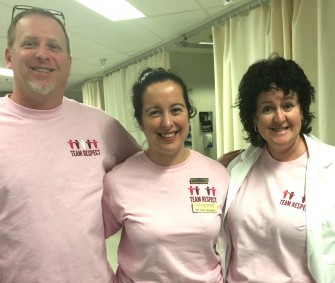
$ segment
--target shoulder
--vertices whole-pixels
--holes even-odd
[[[5,98],[4,97],[0,97],[0,107],[2,108],[3,107],[5,102]]]
[[[224,154],[216,160],[220,163],[226,167],[228,167],[228,166],[232,160],[233,160],[244,151],[244,149],[240,149],[238,150],[234,150]]]
[[[63,102],[71,111],[74,111],[80,113],[86,117],[91,117],[93,116],[97,118],[101,118],[109,120],[116,120],[111,116],[109,115],[104,111],[98,108],[92,106],[86,105],[75,100],[64,97]]]
[[[143,159],[144,152],[142,151],[138,151],[140,152],[135,153],[127,158],[125,161],[117,165],[110,171],[105,175],[112,175],[117,176],[115,175],[120,175],[124,176],[125,173],[129,173],[134,171],[133,170],[135,167],[137,169],[143,167],[144,157]]]
[[[134,154],[129,157],[123,162],[113,167],[104,177],[104,187],[107,191],[111,191],[110,193],[114,194],[117,189],[122,187],[124,191],[125,190],[132,189],[140,180],[145,181],[153,175],[149,172],[148,172],[147,168],[143,163],[143,156],[144,152],[142,151]]]
[[[247,149],[241,153],[234,159],[229,163],[228,170],[231,171],[235,166],[239,164],[243,164],[243,166],[251,167],[256,161],[261,153],[263,149],[264,148],[257,147],[250,145],[249,145]]]
[[[314,162],[320,163],[321,166],[327,166],[335,163],[335,147],[331,145],[322,142],[314,136],[310,134],[304,136],[307,146],[310,160]]]
[[[64,96],[64,102],[73,120],[80,124],[85,126],[89,129],[90,127],[94,127],[98,128],[104,132],[106,136],[111,137],[116,141],[120,140],[121,144],[124,139],[130,140],[130,136],[125,129],[118,120],[113,117],[102,110],[95,107],[89,106],[71,99],[65,98]]]
[[[223,174],[229,174],[228,170],[219,162],[216,160],[210,158],[200,153],[193,150],[190,150],[191,154],[193,157],[193,162],[195,162],[199,165],[204,168],[208,168],[211,170],[216,170],[220,172],[223,172]]]
[[[210,164],[217,164],[218,162],[203,154],[194,150],[190,149],[190,156],[195,160],[198,162],[200,161],[203,162]]]
[[[335,146],[330,145],[323,142],[314,136],[310,134],[306,135],[304,137],[306,141],[307,145],[312,147],[312,149],[316,149],[314,148],[317,147],[321,150],[323,150],[333,152],[335,151]]]

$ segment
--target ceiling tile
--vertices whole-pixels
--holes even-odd
[[[131,52],[135,50],[143,50],[155,44],[161,40],[161,38],[139,25],[137,25],[132,21],[124,21],[120,22],[115,22],[108,24],[96,24],[83,27],[79,27],[71,28],[71,30],[82,37],[91,39],[92,41],[99,42],[104,46],[116,50],[120,52]]]
[[[73,65],[67,89],[75,86],[90,78],[100,75],[114,67],[126,62],[133,58],[163,44],[176,40],[184,34],[196,29],[199,36],[192,35],[195,42],[202,37],[202,33],[198,31],[200,27],[212,21],[224,11],[228,11],[253,0],[233,0],[232,5],[223,6],[223,0],[127,0],[133,5],[144,13],[148,17],[140,19],[126,21],[112,22],[85,7],[73,0],[59,0],[55,1],[35,0],[25,0],[23,4],[62,11],[65,15],[67,28],[71,44]],[[6,37],[7,29],[10,23],[11,11],[14,4],[12,0],[0,0],[0,48],[4,54],[6,46]],[[12,79],[0,75],[0,91],[12,85]],[[106,67],[103,71],[98,61],[102,58],[107,58]],[[6,67],[4,56],[0,60],[0,67]],[[203,36],[208,38],[208,24]]]
[[[178,14],[182,12],[191,11],[196,10],[201,8],[197,2],[198,1],[192,0],[144,0],[128,0],[129,4],[130,3],[142,12],[148,17],[160,16],[165,15],[174,14]]]
[[[181,18],[180,15],[170,15],[162,16],[158,18],[145,18],[140,21],[138,20],[140,24],[150,31],[161,36],[162,39],[170,39],[178,36],[183,34],[196,25],[200,22],[205,21],[206,16],[203,12],[198,10],[199,11],[185,12]],[[178,33],[175,32],[178,31]]]

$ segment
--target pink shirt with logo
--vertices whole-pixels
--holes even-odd
[[[252,282],[265,283],[281,283],[285,282],[304,283],[310,283],[314,282],[307,268],[306,241],[305,200],[305,178],[307,158],[307,153],[295,160],[288,162],[281,162],[272,158],[266,149],[261,155],[249,172],[227,214],[228,225],[233,245],[232,255],[228,271],[228,283]]]
[[[222,222],[221,216],[229,182],[229,173],[221,164],[194,151],[190,151],[190,157],[184,162],[174,166],[159,166],[150,161],[143,152],[136,154],[107,174],[104,183],[104,196],[103,200],[105,229],[106,236],[111,236],[123,226],[123,230],[118,253],[119,266],[116,275],[115,283],[130,282],[164,283],[168,282],[217,283],[223,282],[219,257],[214,250]]]
[[[43,111],[28,109],[16,104],[7,96],[0,99],[0,283],[106,283],[112,281],[112,272],[106,258],[101,202],[103,177],[107,171],[138,150],[134,141],[117,121],[100,110],[85,106],[75,101],[64,98],[62,105],[55,109]]]

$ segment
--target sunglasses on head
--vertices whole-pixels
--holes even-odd
[[[12,20],[14,19],[16,15],[20,14],[21,12],[36,8],[36,7],[24,5],[15,5],[12,10]],[[65,17],[63,13],[59,11],[51,9],[45,9],[41,8],[44,10],[49,12],[59,19],[63,24],[65,27]]]

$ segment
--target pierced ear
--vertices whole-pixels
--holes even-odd
[[[257,123],[258,121],[257,122],[257,118],[254,114],[253,119],[253,126],[256,133],[258,133]]]
[[[257,123],[257,118],[254,114],[253,118],[253,122],[255,128]]]

